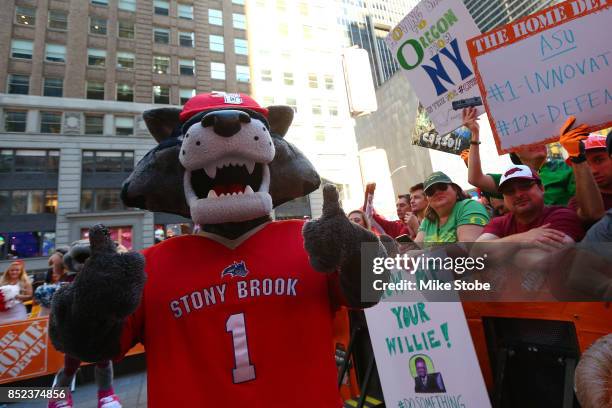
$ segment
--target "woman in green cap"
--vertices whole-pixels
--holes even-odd
[[[469,198],[457,184],[453,183],[449,177],[442,172],[434,172],[424,181],[424,191],[428,201],[428,206],[425,214],[425,218],[422,222],[415,240],[421,247],[426,247],[432,244],[439,243],[474,242],[481,234],[484,227],[489,221],[488,212],[482,204]]]

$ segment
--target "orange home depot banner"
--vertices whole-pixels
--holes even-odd
[[[39,319],[26,320],[10,324],[0,325],[0,383],[9,382],[28,377],[47,374],[47,358],[49,341],[48,336],[48,318],[37,318]]]
[[[553,142],[557,140],[559,129],[569,115],[575,115],[578,123],[587,123],[592,131],[612,126],[612,23],[612,9],[608,0],[569,0],[542,10],[504,26],[468,40],[467,45],[499,153],[506,153],[524,145]]]

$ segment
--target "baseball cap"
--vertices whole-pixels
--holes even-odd
[[[427,191],[428,188],[437,183],[454,184],[450,178],[444,173],[440,171],[437,171],[428,176],[423,183],[424,187],[424,191]]]
[[[503,184],[511,180],[520,179],[530,180],[540,182],[539,176],[531,170],[528,166],[524,165],[512,165],[502,174],[498,188],[498,192],[502,193],[501,192],[501,188]]]
[[[599,149],[606,150],[606,137],[602,135],[594,133],[590,133],[587,138],[583,140],[584,148],[585,148],[585,152],[591,150]],[[571,166],[571,161],[569,157],[564,161]]]
[[[251,110],[260,113],[266,118],[268,117],[268,110],[262,107],[252,98],[246,94],[238,93],[213,92],[211,93],[205,93],[197,95],[189,99],[185,104],[179,116],[181,123],[184,123],[198,113],[211,110],[226,109]]]

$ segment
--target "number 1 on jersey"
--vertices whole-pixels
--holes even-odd
[[[235,367],[233,370],[233,383],[243,383],[255,379],[255,366],[250,364],[250,363],[244,313],[231,315],[226,322],[226,331],[232,334],[234,354],[235,363]]]

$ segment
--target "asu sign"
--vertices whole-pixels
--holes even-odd
[[[44,318],[39,319],[25,320],[12,324],[8,324],[0,326],[0,382],[13,381],[21,378],[28,377],[41,373],[45,373],[47,369],[48,331],[48,319]]]

